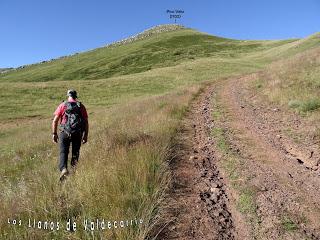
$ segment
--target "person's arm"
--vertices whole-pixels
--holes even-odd
[[[89,126],[88,119],[85,119],[85,125],[84,132],[82,140],[82,143],[85,144],[86,143],[88,138]]]
[[[57,143],[58,141],[57,128],[60,117],[57,115],[55,115],[53,120],[52,123],[52,139],[54,143]]]

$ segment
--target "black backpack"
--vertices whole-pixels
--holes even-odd
[[[65,116],[66,120],[62,127],[63,127],[63,131],[69,134],[80,133],[82,133],[84,130],[84,120],[81,113],[81,102],[65,102],[66,109],[65,112]]]

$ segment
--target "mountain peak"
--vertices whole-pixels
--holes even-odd
[[[163,24],[161,25],[157,25],[148,29],[147,29],[142,32],[124,39],[114,42],[105,46],[106,47],[117,46],[129,43],[136,41],[141,40],[148,37],[159,34],[165,32],[169,32],[178,30],[182,29],[186,29],[185,28],[183,25],[175,24]]]

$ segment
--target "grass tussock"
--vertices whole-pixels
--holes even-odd
[[[285,216],[281,219],[281,223],[283,230],[288,231],[286,232],[291,232],[297,230],[298,228],[297,224],[291,219],[289,218],[291,217]]]
[[[300,112],[310,112],[318,109],[319,107],[320,109],[320,99],[310,99],[303,101],[295,100],[291,100],[288,102],[288,106],[291,108],[296,109]]]

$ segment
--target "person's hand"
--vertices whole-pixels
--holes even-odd
[[[57,134],[53,134],[52,137],[52,139],[53,143],[57,143],[58,141],[58,135]]]
[[[85,134],[82,139],[82,142],[84,145],[87,141],[87,136]]]

